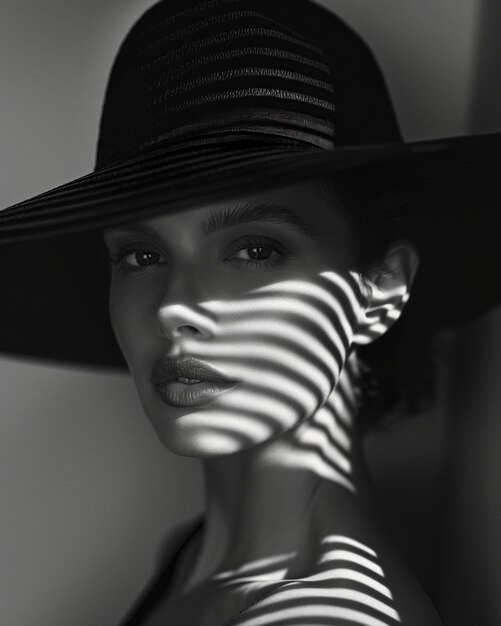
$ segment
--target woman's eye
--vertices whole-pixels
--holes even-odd
[[[246,260],[264,260],[269,258],[273,256],[274,249],[270,246],[254,246],[250,247],[244,248],[237,253],[233,258],[238,258]],[[278,254],[276,251],[274,255]]]
[[[142,267],[150,265],[159,261],[160,255],[156,252],[145,250],[138,250],[138,251],[131,253],[125,257],[131,265],[137,265]]]
[[[279,265],[284,262],[289,254],[288,250],[279,242],[268,238],[255,235],[257,236],[249,236],[239,239],[232,244],[226,254],[225,260],[243,264],[245,268],[251,267],[253,269],[265,269],[272,268]]]
[[[150,249],[133,247],[123,250],[115,255],[110,255],[110,263],[113,265],[119,265],[131,269],[142,269],[156,265],[161,262],[162,256],[160,253]]]

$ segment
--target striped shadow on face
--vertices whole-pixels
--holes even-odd
[[[230,454],[262,444],[274,444],[261,449],[263,463],[284,467],[309,470],[354,492],[350,457],[353,423],[360,400],[357,385],[359,366],[353,345],[370,342],[394,321],[405,302],[404,291],[386,293],[374,291],[370,309],[358,274],[350,273],[346,279],[331,271],[319,273],[314,280],[283,280],[253,290],[234,300],[201,302],[195,309],[178,304],[166,304],[160,312],[164,323],[169,324],[169,315],[176,316],[177,322],[205,329],[203,338],[193,334],[182,337],[182,351],[205,361],[238,384],[203,407],[189,408],[176,422],[198,457]]]

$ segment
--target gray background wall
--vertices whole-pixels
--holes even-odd
[[[12,626],[85,626],[117,623],[152,571],[160,543],[173,525],[202,509],[201,478],[197,461],[176,457],[161,447],[142,412],[131,381],[125,376],[32,363],[3,356],[0,362],[0,623]],[[153,2],[144,0],[43,0],[0,0],[0,208],[91,171],[99,116],[108,70],[120,41],[132,22]],[[500,25],[493,12],[496,0],[324,0],[367,38],[380,60],[388,80],[407,140],[498,129],[501,125],[499,109],[491,105],[495,81],[489,81],[489,68],[496,64]],[[435,506],[443,459],[462,458],[450,451],[448,405],[441,403],[431,414],[401,422],[387,432],[374,433],[366,447],[384,503],[409,492],[409,485],[428,486],[421,494],[421,512],[407,508],[401,515],[410,532],[423,531],[409,551],[425,579],[431,581],[430,568],[437,568],[430,542],[436,532]],[[482,385],[471,392],[485,402],[472,404],[485,418],[463,429],[453,445],[461,452],[464,438],[475,434],[478,453],[462,474],[454,470],[455,482],[470,484],[471,498],[451,501],[452,510],[480,510],[474,521],[467,515],[468,524],[488,539],[479,559],[495,572],[497,562],[488,546],[500,546],[494,520],[501,519],[499,503],[491,497],[498,484],[497,445],[493,443],[487,452],[483,444],[497,434],[499,351],[481,352]],[[479,345],[494,345],[500,316],[495,313],[474,328]],[[447,556],[457,555],[467,530],[460,528],[444,544]],[[465,583],[450,573],[442,595],[446,601]]]

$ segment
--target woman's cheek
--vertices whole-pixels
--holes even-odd
[[[332,272],[324,272],[317,276],[315,281],[297,280],[280,281],[251,291],[245,297],[232,300],[205,302],[200,305],[217,318],[219,331],[214,343],[237,346],[245,344],[248,351],[265,350],[268,345],[270,362],[274,363],[273,352],[282,363],[289,356],[298,357],[289,361],[288,365],[298,364],[299,369],[304,372],[303,362],[308,360],[318,368],[331,373],[330,378],[338,376],[353,338],[353,326],[359,315],[359,303],[348,282]],[[321,374],[315,374],[315,378],[322,378]]]
[[[326,401],[337,381],[345,359],[348,343],[346,319],[339,319],[340,303],[326,286],[302,281],[285,281],[251,293],[247,297],[232,301],[205,303],[201,305],[218,317],[218,334],[212,341],[193,345],[193,349],[211,363],[241,382],[240,387],[218,400],[218,411],[223,405],[228,412],[240,412],[257,421],[266,422],[275,432],[289,428],[310,415]]]

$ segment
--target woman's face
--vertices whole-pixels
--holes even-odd
[[[350,226],[341,212],[335,211],[317,183],[309,181],[259,194],[238,197],[228,202],[197,206],[189,210],[107,230],[104,237],[113,263],[109,305],[113,329],[137,388],[143,407],[163,443],[173,452],[190,456],[209,457],[248,449],[290,430],[309,417],[326,401],[337,382],[363,306],[360,277],[353,271]],[[197,361],[215,371],[203,371]]]

